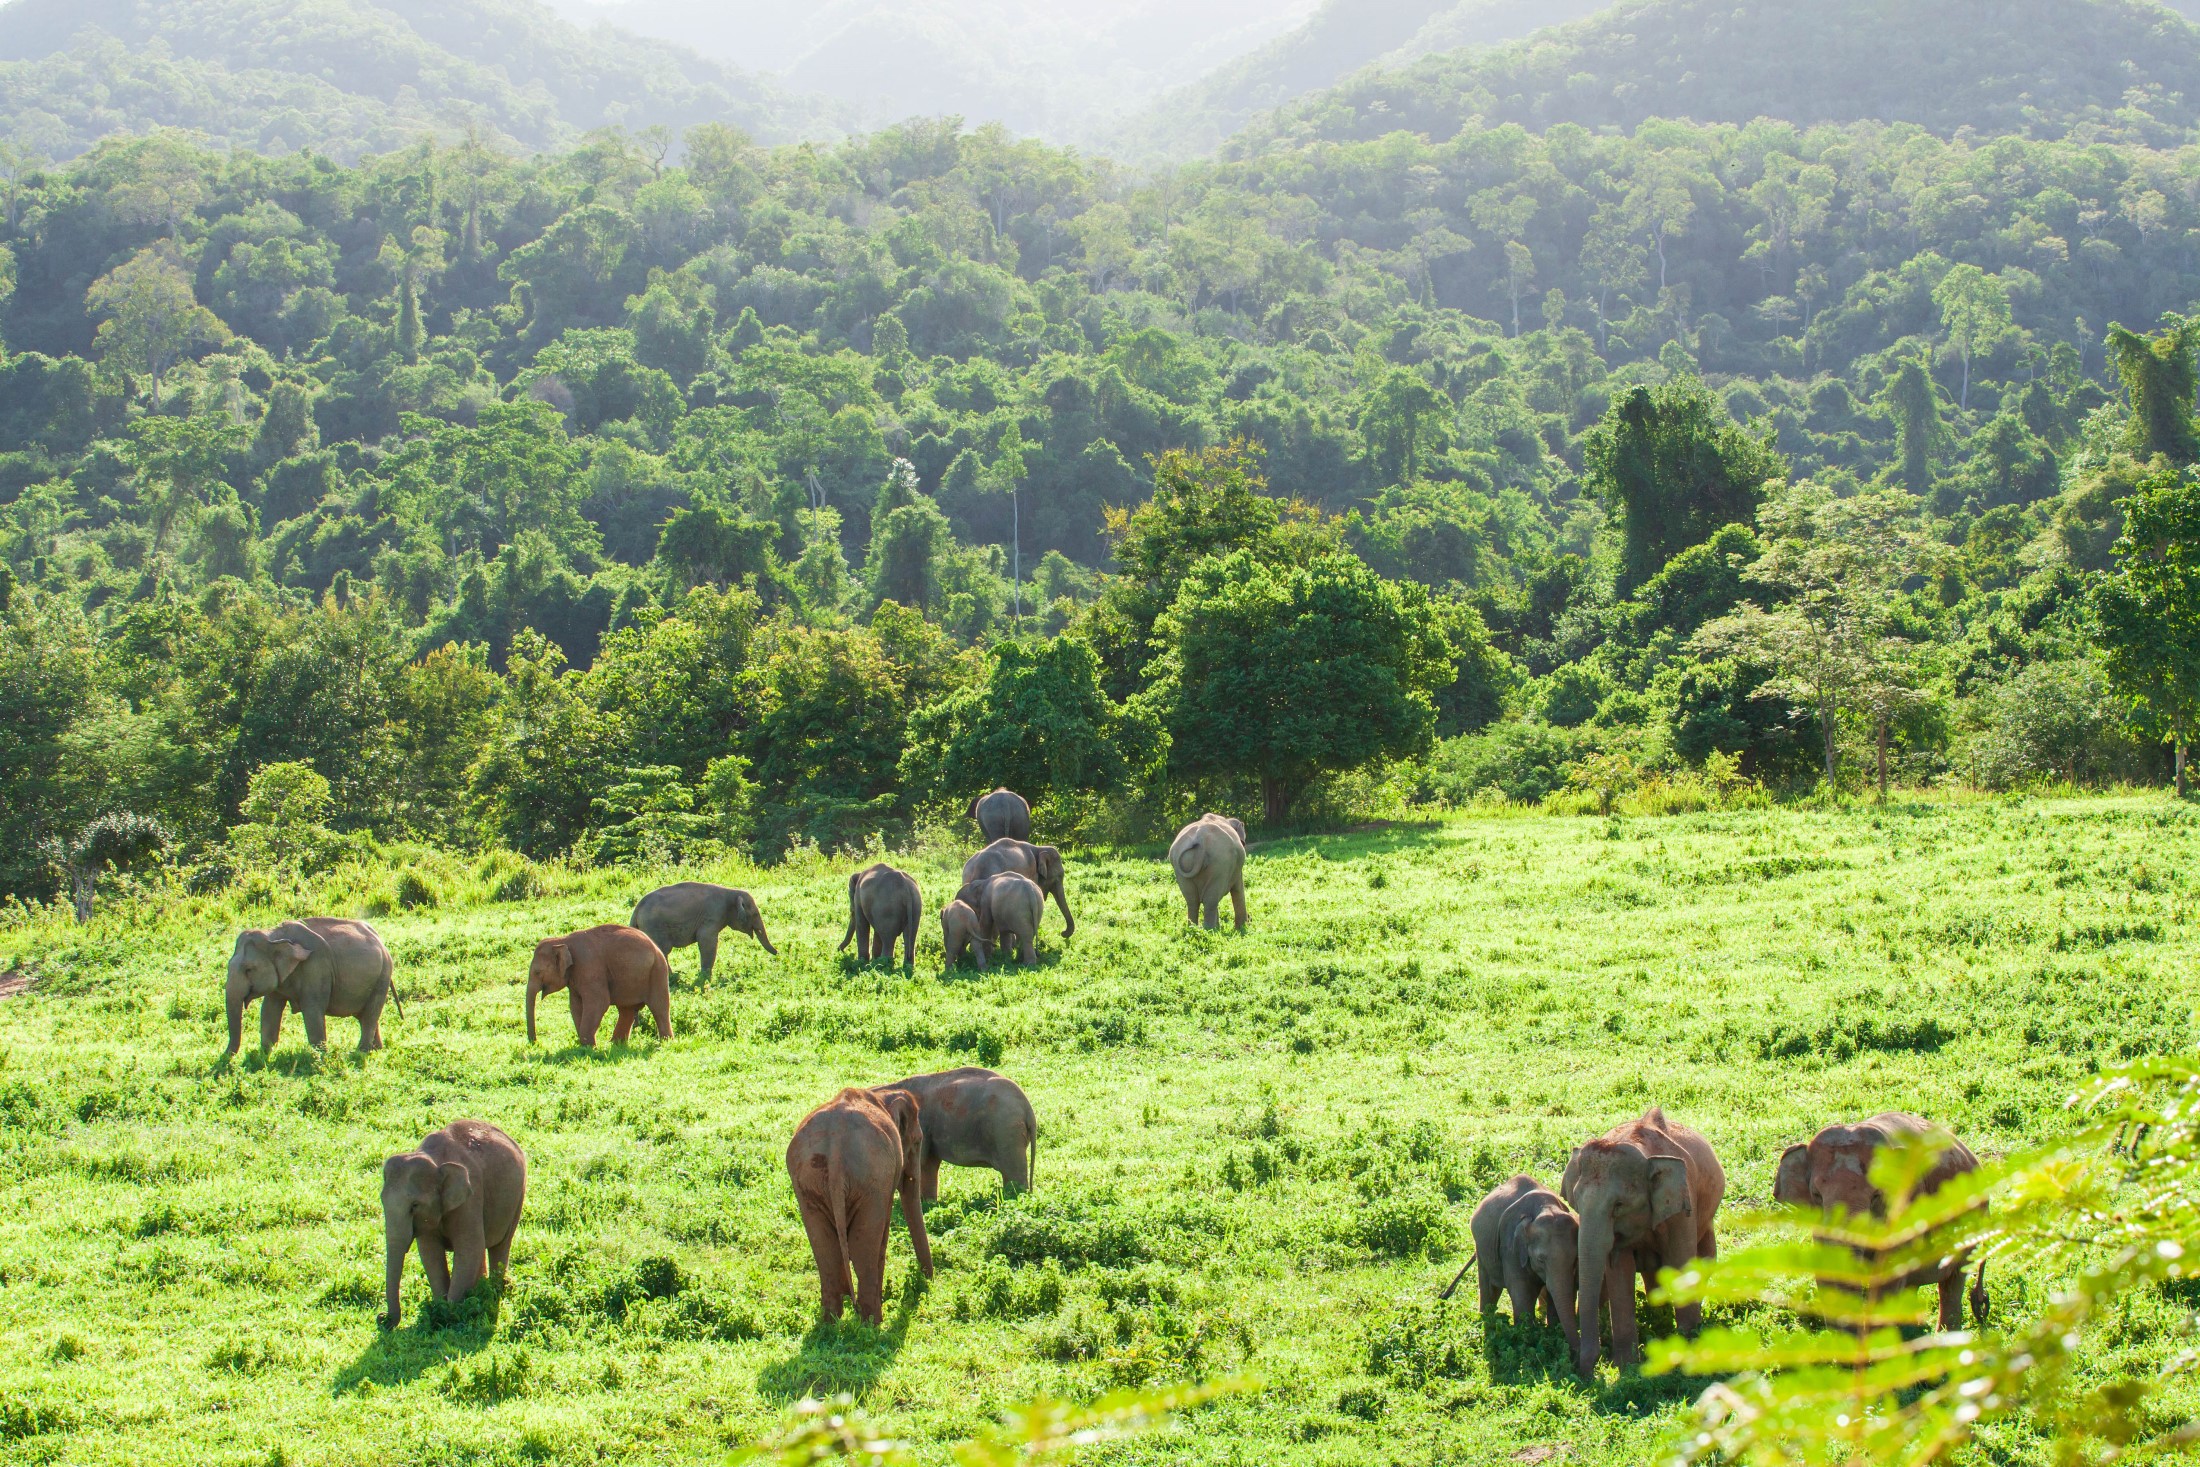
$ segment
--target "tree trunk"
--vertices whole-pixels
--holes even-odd
[[[1880,804],[1886,803],[1888,788],[1888,720],[1882,716],[1877,722],[1876,730],[1878,795]]]
[[[2186,760],[2186,742],[2181,734],[2177,740],[2175,752],[2175,793],[2181,800],[2187,793]]]
[[[1836,780],[1836,744],[1837,708],[1829,702],[1822,715],[1824,773],[1830,792]]]
[[[1273,826],[1280,825],[1287,816],[1295,793],[1281,778],[1263,775],[1261,779],[1264,823]]]

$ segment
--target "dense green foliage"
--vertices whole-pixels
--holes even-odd
[[[1701,1385],[1626,1374],[1575,1385],[1561,1337],[1432,1297],[1463,1260],[1468,1214],[1486,1187],[1521,1168],[1553,1180],[1572,1145],[1657,1102],[1710,1137],[1730,1178],[1721,1245],[1746,1248],[1781,1148],[1829,1120],[1901,1105],[1942,1121],[1989,1159],[2067,1134],[2064,1098],[2099,1066],[2192,1048],[2193,814],[2153,794],[2119,800],[1992,800],[1603,821],[1494,816],[1258,846],[1247,869],[1253,923],[1242,937],[1191,930],[1156,848],[1071,856],[1074,939],[1047,921],[1037,969],[944,972],[930,922],[912,975],[835,958],[852,860],[594,870],[395,847],[302,885],[261,872],[225,892],[119,891],[85,929],[63,912],[0,929],[0,972],[37,983],[0,1003],[0,1414],[10,1461],[80,1464],[238,1462],[614,1463],[705,1458],[774,1430],[801,1395],[857,1391],[884,1428],[934,1462],[1016,1402],[1251,1373],[1265,1385],[1102,1460],[1177,1464],[1492,1461],[1563,1442],[1588,1467],[1650,1461]],[[814,1328],[817,1286],[781,1159],[794,1122],[838,1087],[985,1060],[1026,1086],[1041,1118],[1035,1195],[1010,1204],[990,1174],[949,1167],[930,1218],[939,1276],[919,1292],[905,1238],[891,1244],[887,1328]],[[754,890],[782,955],[729,944],[706,991],[691,949],[675,954],[674,1041],[581,1054],[555,1005],[539,1047],[522,1043],[520,980],[537,937],[617,917],[657,882],[693,874]],[[380,1335],[379,1161],[458,1114],[505,1125],[533,1160],[510,1286],[492,1305],[428,1311],[418,1264],[407,1264],[405,1326]],[[345,1020],[317,1060],[292,1022],[270,1061],[222,1065],[222,971],[234,930],[301,910],[368,912],[391,946],[407,1001],[380,1054],[356,1060]],[[2154,1371],[2189,1338],[2182,1293],[2131,1290],[2083,1337],[2072,1384],[2087,1391]],[[2081,1254],[1990,1269],[1996,1318],[2021,1328],[2088,1260]],[[941,901],[968,849],[961,834],[897,858]],[[2045,1461],[2054,1424],[2015,1417],[1992,1427],[2007,1460]],[[2162,1425],[2191,1415],[2187,1374],[2149,1409]],[[1773,1329],[1778,1319],[1713,1308],[1711,1324]]]

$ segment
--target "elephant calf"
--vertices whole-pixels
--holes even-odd
[[[629,925],[647,935],[664,955],[692,944],[698,947],[700,962],[699,983],[707,985],[713,972],[720,932],[729,930],[752,936],[768,954],[777,955],[767,934],[756,901],[748,891],[700,882],[682,882],[658,888],[643,897],[633,911]]]
[[[988,945],[982,931],[978,915],[970,903],[957,897],[942,908],[940,914],[945,961],[949,968],[958,965],[966,952],[973,956],[976,966],[981,972],[987,968]]]
[[[1232,903],[1235,930],[1243,931],[1247,918],[1244,876],[1246,837],[1242,821],[1209,813],[1183,828],[1172,843],[1168,857],[1187,907],[1187,919],[1212,930],[1219,926],[1219,906],[1225,895]]]
[[[434,1299],[456,1304],[489,1273],[504,1274],[526,1190],[526,1158],[519,1146],[497,1127],[477,1120],[459,1120],[427,1136],[416,1149],[386,1159],[381,1193],[386,1245],[386,1309],[380,1322],[394,1329],[401,1319],[401,1280],[406,1251],[415,1243]]]
[[[1501,1293],[1509,1295],[1516,1327],[1529,1323],[1540,1299],[1544,1320],[1559,1323],[1571,1349],[1578,1350],[1580,1330],[1576,1314],[1576,1273],[1580,1223],[1560,1196],[1527,1175],[1517,1175],[1490,1192],[1471,1217],[1481,1312],[1491,1314]]]
[[[921,1161],[923,1201],[936,1201],[940,1163],[995,1169],[1006,1191],[1012,1194],[1031,1189],[1035,1167],[1037,1128],[1035,1113],[1027,1096],[1014,1081],[983,1067],[963,1067],[951,1071],[907,1078],[883,1090],[908,1092],[917,1098],[924,1144]]]
[[[1005,838],[1027,843],[1032,835],[1031,807],[1022,796],[1005,788],[997,788],[991,792],[973,799],[965,811],[977,825],[983,838],[989,842]]]
[[[261,1049],[271,1050],[278,1041],[286,1005],[300,1009],[309,1042],[318,1050],[326,1044],[325,1022],[329,1016],[356,1017],[360,1024],[359,1051],[380,1050],[379,1014],[394,992],[392,959],[375,930],[364,921],[317,917],[280,924],[271,930],[247,930],[238,935],[229,964],[225,988],[230,1058],[240,1049],[243,1011],[250,999],[261,998]]]
[[[921,1272],[930,1278],[933,1268],[923,1218],[919,1176],[923,1139],[918,1098],[903,1089],[846,1089],[802,1119],[784,1158],[820,1279],[822,1313],[836,1320],[852,1293],[859,1317],[875,1326],[881,1324],[886,1254],[896,1190]]]
[[[659,1040],[671,1039],[669,967],[661,951],[646,934],[631,927],[607,924],[539,942],[531,962],[526,987],[526,1027],[529,1044],[536,1041],[536,1003],[538,995],[566,990],[579,1045],[592,1048],[604,1013],[615,1006],[619,1015],[612,1042],[626,1043],[638,1012],[646,1006],[654,1018]]]
[[[1978,1170],[1978,1160],[1961,1142],[1915,1115],[1889,1112],[1852,1125],[1837,1124],[1825,1127],[1809,1141],[1787,1147],[1776,1168],[1773,1196],[1780,1203],[1862,1215],[1884,1216],[1887,1199],[1869,1179],[1877,1149],[1894,1141],[1920,1141],[1940,1134],[1948,1143],[1937,1162],[1918,1184],[1916,1197],[1931,1196],[1953,1178]],[[1890,1286],[1895,1289],[1913,1289],[1929,1283],[1938,1288],[1940,1329],[1960,1329],[1964,1275],[1970,1251],[1961,1249],[1952,1256],[1904,1275]],[[1968,1296],[1975,1324],[1985,1325],[1989,1311],[1982,1261]]]
[[[1060,851],[1054,846],[1034,845],[1022,840],[1004,838],[995,840],[966,861],[961,877],[964,889],[983,879],[1010,871],[1028,878],[1054,899],[1064,918],[1064,938],[1074,935],[1075,922],[1066,901],[1063,860]]]
[[[1036,963],[1035,939],[1043,913],[1044,894],[1037,883],[1024,876],[1011,872],[988,877],[965,886],[955,900],[975,914],[980,945],[980,967],[987,950],[1006,945],[1026,967]]]
[[[866,963],[876,957],[890,959],[895,941],[904,941],[907,966],[914,967],[915,948],[921,926],[922,892],[913,876],[880,862],[852,875],[849,880],[849,922],[837,950],[845,950],[852,938],[856,943],[858,960]]]

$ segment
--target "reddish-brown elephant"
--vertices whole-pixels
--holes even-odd
[[[1615,1363],[1625,1366],[1636,1362],[1635,1274],[1654,1284],[1660,1267],[1683,1268],[1696,1257],[1716,1257],[1715,1216],[1724,1194],[1724,1171],[1704,1136],[1654,1108],[1575,1149],[1562,1177],[1560,1192],[1579,1217],[1576,1283],[1579,1291],[1576,1367],[1584,1377],[1593,1375],[1598,1360],[1600,1307],[1609,1301]],[[1693,1338],[1700,1325],[1701,1305],[1676,1308],[1676,1325]]]
[[[526,993],[526,1026],[529,1043],[535,1042],[537,995],[567,990],[579,1045],[592,1047],[605,1010],[616,1007],[619,1016],[612,1039],[616,1044],[627,1041],[637,1013],[646,1007],[654,1018],[659,1039],[671,1039],[669,967],[664,955],[646,934],[629,926],[607,924],[538,942],[529,971]]]
[[[819,1275],[822,1312],[827,1319],[838,1319],[848,1296],[853,1293],[858,1316],[876,1327],[881,1323],[886,1255],[893,1205],[898,1191],[917,1262],[927,1278],[934,1271],[923,1220],[919,1173],[923,1144],[919,1100],[903,1089],[847,1089],[803,1118],[787,1150],[786,1164]]]

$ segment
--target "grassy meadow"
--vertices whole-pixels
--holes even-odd
[[[387,871],[334,883],[318,899],[373,918],[395,955],[405,1014],[385,1013],[386,1051],[361,1059],[347,1019],[316,1059],[294,1014],[273,1057],[223,1064],[222,973],[235,928],[292,914],[274,889],[112,906],[85,929],[37,920],[0,928],[0,966],[37,981],[0,1004],[0,1459],[81,1464],[597,1463],[707,1461],[773,1427],[803,1395],[851,1392],[930,1460],[1021,1399],[1246,1371],[1263,1386],[1091,1460],[1163,1463],[1644,1463],[1696,1387],[1629,1375],[1575,1383],[1556,1333],[1481,1321],[1470,1289],[1439,1305],[1482,1190],[1520,1168],[1555,1182],[1568,1147],[1655,1102],[1707,1133],[1726,1165],[1732,1212],[1766,1200],[1778,1150],[1826,1121],[1902,1107],[1948,1122],[1983,1156],[2056,1134],[2073,1081],[2118,1057],[2192,1047],[2196,815],[2150,796],[1619,819],[1482,816],[1259,845],[1248,868],[1252,924],[1244,935],[1191,930],[1158,850],[1076,854],[1069,883],[1080,931],[1066,944],[1050,906],[1036,969],[943,972],[932,913],[914,974],[838,956],[849,860],[686,872],[754,889],[782,956],[729,936],[710,989],[696,988],[694,950],[675,954],[674,1041],[575,1050],[562,996],[546,1002],[542,1045],[524,1044],[521,980],[536,938],[611,919],[669,874],[441,864],[404,883]],[[939,1274],[920,1287],[903,1234],[891,1246],[886,1329],[816,1326],[816,1281],[780,1159],[793,1123],[838,1087],[983,1060],[1020,1080],[1041,1116],[1035,1195],[1004,1204],[993,1174],[947,1168],[931,1222]],[[460,1115],[499,1123],[529,1152],[532,1188],[503,1293],[437,1310],[409,1261],[404,1326],[380,1332],[379,1161]],[[2147,1295],[2089,1347],[2089,1371],[2152,1367],[2177,1347],[2190,1307]],[[964,852],[943,842],[904,858],[937,907]],[[1981,1460],[2044,1461],[2044,1443],[2019,1421],[1993,1428]],[[2023,1311],[2054,1279],[1991,1276],[1997,1309]]]

